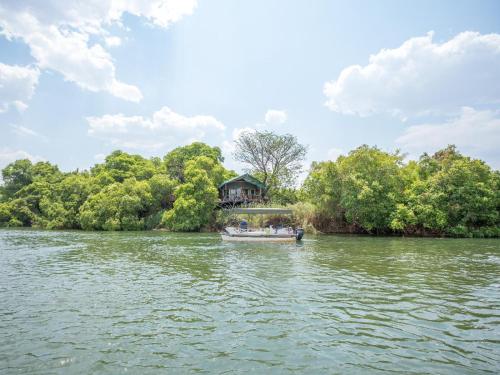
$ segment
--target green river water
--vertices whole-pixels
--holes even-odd
[[[159,232],[109,233],[65,232],[25,230],[0,230],[0,374],[7,374],[247,374],[500,374],[500,240],[385,238],[338,236],[309,236],[299,244],[264,244],[222,243],[217,234],[175,234]]]

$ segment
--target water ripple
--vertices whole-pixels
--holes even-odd
[[[297,374],[305,373],[324,374],[404,373],[411,374],[500,374],[500,244],[498,240],[403,239],[335,236],[313,237],[298,245],[222,243],[215,234],[132,233],[101,233],[0,230],[0,373],[82,373],[115,374],[211,373],[224,374],[260,373]]]

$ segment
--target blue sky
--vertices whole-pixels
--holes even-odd
[[[424,151],[432,152],[454,142],[463,152],[483,159],[496,168],[500,166],[500,3],[496,1],[348,1],[282,1],[178,0],[129,1],[105,0],[85,3],[59,0],[18,2],[2,0],[0,4],[0,167],[17,158],[25,157],[57,163],[64,170],[90,167],[114,149],[150,156],[162,156],[174,147],[197,139],[223,148],[229,168],[242,169],[231,157],[233,139],[244,129],[265,129],[296,135],[301,142],[309,146],[308,161],[331,159],[362,144],[376,145],[390,152],[400,147],[412,159]]]

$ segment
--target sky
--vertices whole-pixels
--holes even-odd
[[[411,160],[454,143],[462,153],[484,160],[494,168],[500,169],[500,1],[410,1],[173,0],[95,0],[82,2],[78,0],[0,0],[0,168],[17,159],[46,160],[56,164],[64,171],[89,168],[116,148],[145,156],[162,156],[175,147],[199,140],[222,148],[227,167],[241,171],[243,167],[232,159],[234,140],[244,130],[270,130],[281,134],[291,133],[308,148],[307,165],[313,161],[332,160],[365,143],[392,152],[399,149]]]

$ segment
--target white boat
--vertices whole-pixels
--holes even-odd
[[[301,228],[294,229],[290,227],[284,228],[272,228],[274,227],[252,229],[248,228],[247,222],[243,220],[238,227],[230,226],[225,228],[221,235],[222,240],[227,241],[261,242],[289,242],[298,241],[302,239],[304,232]],[[236,208],[231,210],[231,213],[236,214],[290,214],[293,212],[289,209],[267,208]]]

